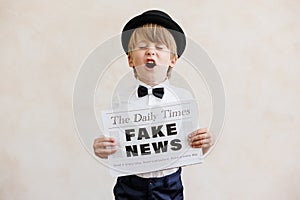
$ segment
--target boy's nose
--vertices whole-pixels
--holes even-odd
[[[155,49],[152,47],[148,47],[146,53],[146,55],[155,55]]]

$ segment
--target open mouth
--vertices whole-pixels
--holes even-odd
[[[156,65],[153,63],[146,63],[146,65],[148,68],[152,68]]]
[[[156,65],[154,60],[150,59],[147,59],[146,64],[145,63],[146,67],[151,68],[152,68]]]

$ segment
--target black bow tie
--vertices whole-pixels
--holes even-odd
[[[156,97],[162,99],[162,98],[164,94],[164,88],[156,88],[152,89],[152,94]],[[138,88],[138,97],[142,97],[148,95],[148,88],[145,87],[140,85]]]

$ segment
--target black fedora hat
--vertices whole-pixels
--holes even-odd
[[[134,30],[135,29],[149,23],[156,24],[160,25],[168,29],[174,38],[176,43],[178,56],[179,58],[182,54],[185,48],[186,44],[186,39],[183,31],[179,25],[174,21],[172,19],[169,15],[161,11],[157,10],[149,10],[133,18],[125,25],[123,29],[121,38],[124,51],[128,54],[128,46],[129,40]]]

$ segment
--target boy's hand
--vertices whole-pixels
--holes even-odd
[[[116,146],[116,144],[114,138],[106,137],[102,136],[102,137],[97,138],[94,140],[94,144],[93,146],[95,155],[96,155],[101,158],[106,158],[110,155],[116,152],[117,150],[114,148],[112,148]],[[107,148],[108,147],[110,148]]]
[[[213,145],[213,141],[211,133],[210,132],[209,133],[207,128],[201,128],[195,131],[190,134],[188,140],[189,138],[190,146],[193,148],[202,148],[204,153],[208,151],[209,148]]]

